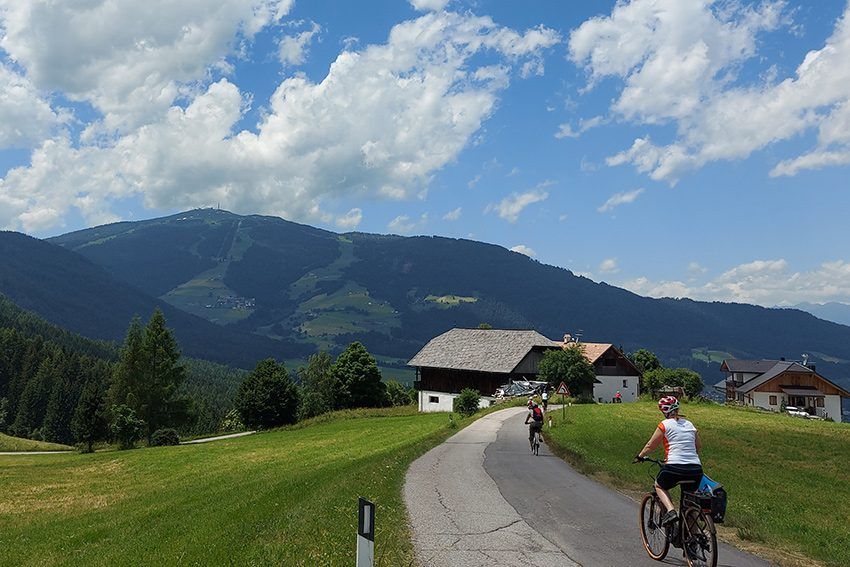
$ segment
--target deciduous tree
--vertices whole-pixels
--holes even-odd
[[[236,395],[235,406],[243,423],[248,427],[269,428],[293,423],[297,420],[298,402],[298,390],[284,365],[277,363],[272,357],[259,362],[253,371],[248,374],[242,382]]]
[[[376,361],[360,342],[353,342],[339,356],[331,369],[331,375],[341,390],[340,395],[344,403],[342,407],[380,407],[386,405],[386,387],[382,380]]]
[[[629,358],[636,367],[643,373],[661,368],[662,366],[657,356],[652,352],[646,349],[639,349],[629,355]]]
[[[134,448],[136,443],[141,439],[145,432],[146,426],[143,420],[138,419],[134,410],[128,406],[122,404],[113,406],[111,409],[112,416],[111,431],[113,436],[119,443],[119,449],[124,450]]]
[[[585,356],[580,345],[576,344],[563,349],[550,350],[545,353],[539,365],[539,378],[548,382],[550,386],[557,387],[561,381],[565,382],[571,394],[576,397],[592,397],[593,386],[596,380],[594,367]]]

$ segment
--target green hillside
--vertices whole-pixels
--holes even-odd
[[[116,343],[92,340],[58,327],[19,307],[0,294],[0,431],[14,432],[18,436],[36,435],[50,441],[72,443],[70,420],[79,398],[83,384],[89,379],[106,384],[109,380],[119,353]],[[216,431],[225,413],[232,408],[236,390],[244,375],[243,371],[203,360],[183,358],[182,363],[186,368],[186,380],[179,391],[191,398],[193,419],[183,428],[183,433],[198,434]]]
[[[412,554],[401,491],[408,463],[451,433],[445,414],[418,415],[409,408],[343,414],[379,416],[348,419],[321,417],[322,423],[210,444],[52,457],[0,456],[0,549],[0,565],[73,565],[111,566],[128,565],[353,565],[358,495],[368,497],[376,503],[377,566],[393,567],[411,564]]]
[[[50,241],[80,254],[141,291],[255,341],[266,339],[283,342],[284,358],[304,358],[305,352],[324,347],[337,352],[352,340],[360,340],[375,354],[406,361],[430,338],[454,326],[474,327],[483,322],[503,328],[534,328],[553,338],[582,329],[587,341],[613,341],[629,351],[643,346],[656,352],[668,366],[687,366],[703,372],[710,383],[719,378],[718,361],[724,354],[742,358],[795,356],[807,352],[827,377],[850,380],[850,327],[828,322],[794,309],[768,309],[750,305],[645,298],[604,283],[597,283],[497,246],[468,240],[436,237],[404,237],[349,233],[341,235],[272,217],[237,215],[222,210],[200,209],[158,219],[97,227],[60,236]]]
[[[54,443],[45,442],[22,438],[13,437],[0,432],[0,452],[37,451],[55,451],[74,450],[70,446]]]
[[[270,356],[281,359],[303,357],[313,351],[295,342],[276,341],[218,325],[174,307],[115,277],[82,256],[46,242],[13,232],[0,232],[0,292],[20,307],[34,312],[50,322],[87,337],[112,341],[122,341],[129,322],[135,314],[147,318],[157,307],[163,311],[186,355],[243,368],[253,367],[257,360]],[[151,271],[140,274],[136,283],[163,280],[151,266]],[[191,270],[206,268],[206,263],[188,263]],[[164,258],[161,271],[169,273],[172,265]],[[152,243],[145,239],[140,248],[152,247]],[[167,244],[158,242],[156,246],[167,249]]]
[[[787,565],[810,565],[812,561],[799,559],[800,554],[836,567],[850,564],[850,525],[846,520],[850,502],[850,485],[847,481],[847,465],[850,460],[850,425],[802,420],[787,416],[705,404],[687,404],[681,410],[699,429],[703,444],[702,460],[707,474],[724,485],[729,494],[727,520],[721,534],[764,552],[779,551],[775,558]],[[587,472],[601,473],[600,478],[621,488],[645,491],[651,483],[647,474],[654,471],[649,464],[633,465],[630,460],[646,443],[661,418],[655,402],[630,404],[582,405],[568,407],[566,423],[561,423],[561,411],[552,412],[557,425],[545,434],[548,443],[557,445],[561,454]]]

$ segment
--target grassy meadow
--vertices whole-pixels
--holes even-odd
[[[411,564],[412,552],[401,492],[405,473],[411,461],[452,433],[446,414],[417,414],[413,408],[355,411],[335,416],[324,416],[292,428],[201,445],[139,449],[130,451],[48,456],[0,456],[0,564],[41,566],[62,565],[353,565],[358,495],[376,501],[376,564],[391,567]]]
[[[703,464],[707,474],[724,485],[729,494],[727,517],[721,535],[761,550],[779,550],[777,559],[788,565],[812,565],[811,558],[831,566],[850,566],[850,476],[850,424],[808,421],[785,416],[705,404],[683,405],[682,413],[696,424],[703,441]],[[556,425],[545,433],[549,445],[586,473],[595,473],[604,481],[625,490],[647,490],[651,484],[649,473],[655,470],[650,464],[632,465],[631,460],[643,446],[662,417],[654,403],[637,402],[633,404],[577,405],[567,408],[565,422],[561,421],[561,410],[552,411]]]
[[[54,451],[73,450],[73,448],[65,445],[9,436],[0,432],[0,452],[21,451]]]

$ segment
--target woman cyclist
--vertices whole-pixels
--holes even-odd
[[[679,415],[679,403],[676,397],[666,396],[659,401],[658,405],[665,418],[658,426],[645,446],[636,456],[635,461],[641,461],[663,442],[665,450],[665,462],[655,481],[655,490],[666,511],[662,519],[662,526],[677,520],[677,514],[668,491],[678,484],[687,484],[698,485],[704,475],[698,452],[702,449],[698,431],[692,423]]]

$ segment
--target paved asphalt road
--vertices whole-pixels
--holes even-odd
[[[491,414],[478,420],[416,460],[407,472],[404,493],[412,527],[414,547],[421,567],[576,567],[574,563],[552,543],[535,532],[502,496],[493,480],[485,471],[483,466],[485,449],[495,441],[503,421],[522,412],[523,408],[513,408]]]
[[[4,452],[0,452],[0,456],[8,455],[9,456],[17,456],[40,455],[63,454],[73,453],[76,451],[65,450],[60,451],[24,451]]]
[[[251,435],[256,433],[256,431],[247,431],[243,432],[218,436],[196,439],[189,441],[181,442],[180,445],[198,444],[222,440],[237,438],[246,436]]]
[[[643,549],[638,529],[638,503],[578,473],[558,457],[552,455],[544,445],[538,457],[533,456],[529,450],[527,430],[523,423],[525,414],[513,415],[504,420],[495,440],[485,451],[484,469],[504,498],[532,528],[576,563],[585,567],[600,566],[658,567],[659,563],[650,559]],[[766,567],[768,562],[721,544],[718,566]],[[671,548],[664,565],[685,565],[680,549]]]

